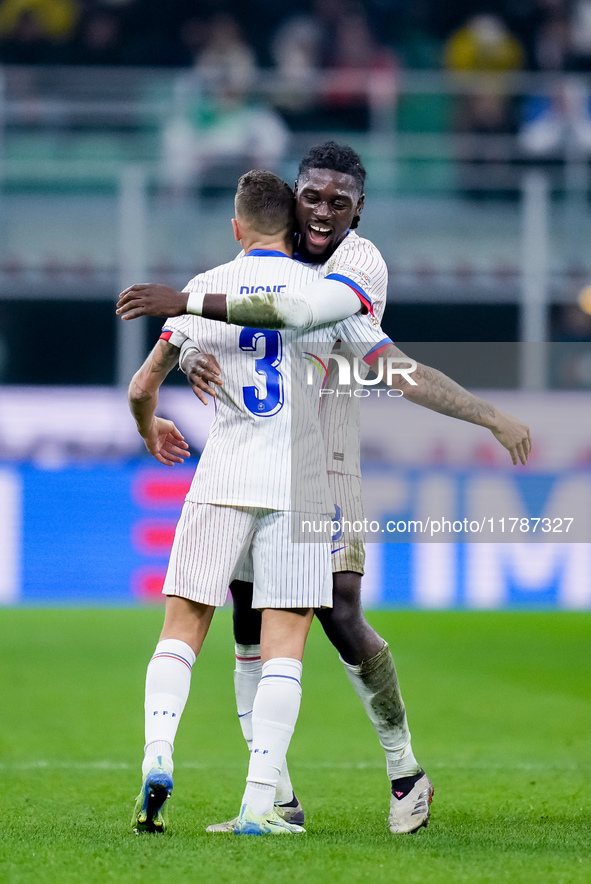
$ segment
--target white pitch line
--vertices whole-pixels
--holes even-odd
[[[508,763],[500,762],[453,762],[437,761],[428,763],[429,770],[513,771],[546,771],[583,772],[591,771],[591,765],[587,764],[570,763],[518,762]],[[139,769],[140,763],[113,762],[109,760],[77,761],[70,762],[46,760],[33,760],[29,761],[0,761],[0,771],[37,770],[114,771]],[[357,762],[315,762],[293,762],[294,766],[302,769],[375,770],[384,768],[384,761]],[[179,761],[174,767],[183,770],[205,770],[213,768],[236,769],[244,769],[246,762],[230,761],[202,762],[192,761]]]

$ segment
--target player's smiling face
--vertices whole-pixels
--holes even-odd
[[[345,237],[355,216],[360,214],[364,199],[354,178],[350,175],[327,169],[309,169],[302,173],[296,185],[296,218],[299,231],[301,235],[300,250],[303,256],[316,263],[322,263],[327,260]]]

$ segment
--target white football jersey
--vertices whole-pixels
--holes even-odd
[[[243,328],[188,315],[167,320],[162,335],[172,344],[180,347],[185,339],[192,339],[202,352],[213,354],[223,368],[223,384],[216,398],[216,415],[187,497],[190,501],[332,514],[334,510],[327,482],[325,448],[321,435],[318,414],[322,374],[310,371],[310,352],[330,352],[337,338],[347,342],[361,360],[383,335],[375,331],[369,338],[359,313],[341,322],[322,326],[306,333],[290,329],[280,331]],[[319,268],[297,262],[277,252],[257,251],[195,277],[184,290],[233,294],[261,291],[296,292],[319,277]],[[358,341],[364,342],[360,350],[356,346]]]
[[[385,309],[387,296],[388,274],[385,262],[376,246],[370,241],[360,237],[352,230],[346,237],[327,262],[319,268],[321,276],[339,280],[355,288],[361,299],[371,310],[366,314],[357,314],[354,318],[359,342],[375,342],[371,352],[370,364],[392,342],[381,330],[380,325]],[[322,396],[320,413],[321,429],[325,447],[327,470],[361,477],[360,456],[361,434],[361,397],[354,390],[360,390],[361,384],[352,384],[351,396],[341,387],[340,392],[346,394],[337,396],[338,385],[338,365],[331,360],[324,386],[325,390],[334,390],[335,394]],[[347,355],[352,365],[352,355],[350,349],[338,344],[335,352]],[[368,367],[358,375],[362,377],[368,373]]]

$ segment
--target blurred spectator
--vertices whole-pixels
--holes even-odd
[[[517,70],[523,65],[525,56],[521,45],[500,17],[489,14],[480,14],[470,18],[462,27],[451,35],[444,48],[444,59],[447,69],[457,74],[478,73],[489,75],[476,90],[465,93],[456,102],[455,129],[465,135],[480,136],[502,136],[516,131],[516,115],[514,106],[497,75]],[[462,142],[470,162],[461,165],[462,185],[472,197],[485,198],[502,192],[507,186],[505,171],[506,158],[501,139],[488,137],[474,144],[470,141]]]
[[[267,106],[246,101],[243,93],[239,90],[218,85],[210,93],[204,93],[198,80],[193,75],[180,84],[176,113],[165,127],[163,134],[163,177],[168,191],[177,196],[188,195],[189,190],[196,187],[210,189],[230,189],[235,186],[236,177],[252,168],[277,170],[287,148],[288,130],[281,118]]]
[[[11,45],[6,49],[12,60],[48,61],[45,47],[58,45],[71,38],[81,10],[90,30],[79,29],[70,54],[56,55],[54,60],[83,62],[86,44],[89,63],[117,63],[112,32],[118,28],[120,62],[133,65],[187,65],[251,71],[257,63],[272,64],[295,80],[318,68],[349,72],[370,69],[390,69],[395,61],[390,46],[408,67],[438,68],[443,44],[446,67],[451,70],[507,71],[520,68],[591,71],[591,0],[454,0],[454,4],[423,0],[297,0],[284,9],[274,0],[248,0],[240,5],[236,0],[103,0],[0,0],[0,36]],[[359,90],[345,83],[345,93],[359,93],[352,106],[355,116],[361,116]],[[331,106],[336,109],[341,99],[337,95]],[[23,45],[22,58],[14,48]]]
[[[281,88],[275,94],[274,103],[293,130],[319,128],[320,122],[318,103],[319,75],[322,57],[323,29],[319,21],[310,15],[298,15],[285,20],[273,36],[271,43],[271,55],[276,67],[277,77]]]
[[[116,65],[122,61],[122,48],[123,40],[121,18],[117,9],[109,6],[100,6],[89,11],[82,17],[75,35],[68,48],[65,58],[70,64],[85,65]]]
[[[320,49],[321,53],[320,62],[323,68],[333,63],[332,51],[337,27],[343,16],[349,14],[352,10],[352,0],[313,0],[311,16],[320,31],[321,37],[321,44]]]
[[[393,106],[396,88],[397,59],[393,51],[377,42],[372,33],[365,13],[362,6],[342,7],[340,14],[334,25],[330,53],[327,61],[329,70],[325,83],[324,98],[325,119],[330,128],[357,129],[363,131],[369,129],[372,111],[385,112]]]
[[[33,18],[41,36],[51,41],[58,41],[67,39],[73,31],[78,17],[79,10],[77,0],[3,0],[0,4],[0,35],[9,38],[17,33],[22,27],[23,16],[29,21]]]
[[[564,70],[569,53],[570,36],[569,31],[569,25],[567,17],[552,17],[542,24],[536,36],[534,49],[535,53],[534,61],[536,69],[545,70]]]
[[[300,15],[288,18],[284,21],[273,36],[271,47],[272,56],[278,72],[285,78],[308,83],[316,74],[321,65],[322,55],[323,30],[320,22],[310,15]]]
[[[10,64],[21,64],[28,65],[49,63],[52,61],[53,43],[47,36],[41,20],[36,12],[32,10],[21,11],[9,34],[0,38],[0,62]]]
[[[245,41],[237,20],[229,14],[218,14],[209,23],[204,43],[195,60],[195,70],[210,84],[223,83],[226,88],[248,89],[255,77],[257,68],[255,53]]]
[[[445,46],[445,65],[450,71],[489,72],[503,72],[516,70],[522,67],[524,59],[523,51],[520,43],[510,32],[502,19],[495,15],[484,14],[474,16],[462,27],[451,35]]]
[[[444,58],[447,69],[457,73],[498,73],[509,72],[520,68],[525,58],[520,44],[510,32],[500,18],[488,14],[475,16],[449,38],[444,50]],[[510,132],[514,128],[511,105],[500,85],[492,80],[475,93],[464,96],[458,103],[457,128],[464,132],[499,134]]]
[[[73,30],[78,16],[78,7],[75,0],[4,0],[0,5],[0,62],[12,64],[45,64],[60,60],[58,52]]]
[[[591,97],[588,86],[582,78],[568,76],[554,78],[553,87],[546,95],[538,94],[526,98],[522,110],[522,123],[519,133],[520,146],[528,154],[542,158],[566,154],[590,155],[591,151]],[[576,0],[572,3],[562,0],[537,0],[539,19],[533,42],[534,50],[533,63],[537,69],[558,73],[586,69],[591,62],[591,0]]]
[[[310,12],[287,16],[276,30],[271,41],[271,56],[284,87],[276,98],[276,104],[293,129],[316,129],[327,128],[326,105],[319,99],[324,88],[323,70],[335,64],[333,48],[336,34],[343,16],[350,12],[350,3],[343,4],[342,0],[314,0]],[[332,122],[328,119],[329,128]]]
[[[532,96],[526,100],[523,111],[524,121],[519,133],[519,141],[522,148],[528,154],[541,157],[561,153],[575,153],[579,155],[591,155],[591,95],[587,83],[570,75],[557,81],[552,94]]]
[[[568,61],[568,69],[587,72],[591,71],[591,0],[574,0],[571,13],[569,34],[570,38],[570,55]]]
[[[287,128],[278,114],[249,95],[249,87],[255,80],[257,69],[254,53],[242,38],[237,22],[230,16],[218,15],[211,22],[192,71],[178,80],[174,113],[163,133],[163,175],[169,190],[176,195],[185,195],[192,186],[227,188],[235,185],[236,176],[254,167],[276,169],[284,155],[288,139]],[[200,43],[200,35],[196,31],[192,36]]]

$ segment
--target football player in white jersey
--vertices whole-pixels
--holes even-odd
[[[247,784],[235,830],[238,834],[286,834],[305,831],[273,810],[276,786],[299,709],[302,653],[314,609],[332,604],[329,533],[333,512],[317,411],[321,378],[310,388],[304,361],[291,356],[302,335],[299,331],[259,331],[184,316],[168,322],[160,341],[130,383],[129,404],[148,449],[162,463],[177,463],[186,455],[186,444],[172,423],[155,416],[160,384],[175,363],[183,341],[196,340],[226,365],[226,382],[219,396],[215,421],[178,523],[165,582],[166,610],[160,641],[147,669],[145,710],[146,739],[142,786],[131,821],[136,831],[161,831],[165,825],[163,809],[172,788],[172,754],[175,735],[189,689],[191,669],[205,637],[216,605],[224,605],[228,586],[250,549],[254,567],[253,605],[262,611],[261,652],[263,668],[252,711],[253,739]],[[269,172],[251,172],[241,178],[236,197],[235,235],[245,249],[244,257],[194,278],[188,288],[197,300],[213,288],[231,292],[300,289],[318,277],[316,268],[291,259],[294,198],[288,186]],[[306,345],[332,346],[337,337],[349,344],[361,358],[383,337],[376,330],[373,341],[358,347],[360,318],[350,306],[342,322],[321,325],[304,336]],[[292,518],[300,522],[314,517],[325,524],[325,542],[290,543]]]
[[[336,537],[333,547],[333,608],[316,612],[370,718],[386,754],[388,776],[391,782],[390,830],[395,833],[409,832],[428,822],[432,786],[412,753],[408,724],[392,656],[387,645],[366,620],[360,603],[364,556],[363,536]],[[323,265],[322,270],[336,280],[362,289],[372,302],[375,317],[380,320],[386,302],[387,272],[382,257],[373,244],[354,234],[362,208],[365,173],[360,158],[351,149],[330,142],[312,150],[301,163],[296,188],[296,212],[299,229],[299,252],[303,259]],[[527,428],[466,391],[439,372],[419,365],[413,375],[418,385],[404,385],[407,398],[447,415],[489,426],[515,461],[527,459],[530,442]],[[348,413],[359,404],[356,398],[323,397],[320,411],[332,496],[347,521],[363,518],[360,488],[358,415]],[[249,607],[249,585],[238,581],[232,584],[236,646],[235,682],[238,712],[245,737],[250,744],[250,711],[261,668],[258,641],[259,615]],[[175,315],[186,309],[187,297],[160,286],[133,286],[122,295],[118,310],[126,319],[141,315]],[[215,361],[189,351],[185,364],[196,394],[213,393],[212,383],[220,384],[220,370]],[[278,812],[303,822],[303,812],[292,792],[288,773],[284,767],[278,787]],[[210,827],[211,831],[232,831],[232,822]],[[386,338],[387,354],[403,356]],[[385,351],[379,346],[375,358]]]

